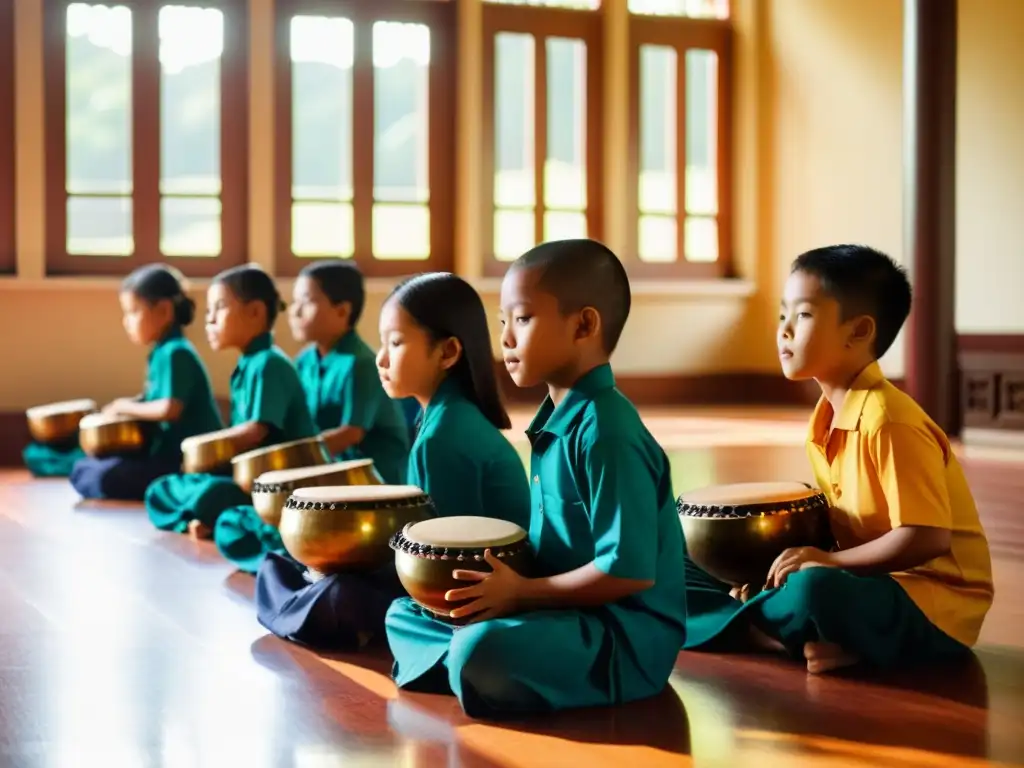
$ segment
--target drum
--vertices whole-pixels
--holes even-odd
[[[184,473],[214,473],[228,466],[236,454],[234,441],[228,436],[232,428],[228,428],[186,438],[181,442],[182,462],[182,469]]]
[[[406,525],[390,542],[395,551],[397,573],[405,589],[416,602],[442,620],[453,623],[464,621],[450,619],[449,612],[467,601],[450,602],[445,599],[446,591],[471,586],[473,582],[455,580],[451,574],[457,569],[490,572],[491,568],[484,559],[485,550],[490,549],[493,554],[522,575],[529,576],[533,562],[527,532],[516,524],[500,519],[471,516],[438,518]]]
[[[413,486],[365,485],[361,486],[327,486],[298,488],[289,497],[282,510],[279,531],[283,544],[292,557],[318,575],[344,571],[378,569],[392,560],[389,545],[392,536],[406,525],[424,520],[436,514],[431,500],[420,488]]]
[[[253,505],[262,520],[269,525],[279,527],[283,506],[293,491],[300,488],[322,486],[352,486],[381,485],[383,481],[374,469],[373,459],[361,459],[321,465],[270,471],[258,476],[252,486]]]
[[[733,586],[762,585],[774,560],[788,547],[812,546],[828,550],[832,548],[826,497],[819,491],[802,482],[767,482],[713,486],[682,494],[676,503],[684,533],[688,554],[695,563],[717,579]]]
[[[234,482],[244,490],[250,492],[255,479],[266,472],[327,464],[331,461],[331,456],[321,438],[317,436],[263,447],[240,454],[231,459]]]
[[[93,413],[83,417],[79,425],[79,439],[82,450],[87,456],[98,458],[141,452],[147,445],[152,424],[121,416],[111,416],[100,413]]]
[[[90,399],[81,399],[66,401],[37,406],[27,409],[26,416],[30,433],[33,439],[40,443],[50,445],[73,443],[78,431],[80,421],[85,416],[98,410],[96,402]]]

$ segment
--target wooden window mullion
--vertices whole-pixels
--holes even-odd
[[[224,45],[220,69],[220,155],[221,193],[221,253],[215,266],[218,271],[248,261],[248,164],[249,160],[247,64],[249,29],[247,4],[234,1],[222,4],[225,16],[224,33]],[[290,174],[287,182],[290,195]]]
[[[161,140],[161,67],[159,57],[159,3],[138,3],[132,9],[131,111],[132,117],[132,172],[133,184],[132,197],[134,252],[132,259],[133,264],[147,263],[161,260],[160,245],[161,218],[160,212]]]
[[[353,14],[354,35],[352,127],[352,149],[354,249],[354,260],[363,272],[371,271],[374,261],[372,220],[374,197],[374,130],[375,126],[373,49],[372,45],[373,21],[361,18],[359,14]]]
[[[535,209],[535,242],[539,244],[545,240],[545,171],[547,155],[547,53],[546,45],[547,36],[539,34],[535,36],[534,91],[534,137]]]

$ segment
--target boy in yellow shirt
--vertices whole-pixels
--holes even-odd
[[[911,288],[904,271],[886,255],[865,246],[841,245],[811,250],[795,259],[782,298],[777,340],[782,370],[789,380],[815,379],[823,391],[810,422],[807,449],[816,483],[830,503],[830,525],[838,547],[828,552],[811,547],[788,549],[779,556],[771,568],[765,590],[738,609],[763,633],[806,661],[809,672],[824,672],[861,662],[880,667],[939,659],[965,653],[976,641],[993,597],[990,553],[972,495],[946,435],[913,399],[884,378],[877,361],[891,346],[911,309]]]

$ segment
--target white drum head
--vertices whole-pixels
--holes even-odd
[[[108,425],[127,422],[131,422],[136,421],[130,417],[115,415],[109,415],[101,413],[92,413],[83,417],[79,423],[80,429],[86,429]]]
[[[425,495],[423,490],[415,486],[407,485],[365,485],[363,486],[320,486],[300,488],[294,490],[291,496],[293,500],[305,502],[350,503],[406,500]]]
[[[47,404],[38,406],[27,409],[26,414],[29,418],[38,418],[60,414],[80,412],[83,411],[87,412],[96,410],[97,406],[96,402],[90,399],[80,399]]]
[[[373,467],[373,459],[359,459],[348,461],[338,462],[322,465],[268,471],[258,476],[255,482],[261,484],[271,485],[295,482],[326,475],[339,474],[356,469]]]
[[[315,444],[322,440],[318,437],[306,438],[280,443],[251,450],[239,455],[232,459],[232,463],[239,463],[256,457],[274,452],[281,449],[285,449],[304,444]]]
[[[402,533],[410,541],[435,547],[460,548],[483,548],[506,546],[522,540],[527,533],[518,525],[501,519],[473,516],[455,516],[434,518],[418,522],[408,526]]]
[[[680,498],[683,503],[693,505],[716,506],[738,506],[796,501],[818,495],[819,491],[799,482],[765,482],[763,483],[741,483],[712,486],[681,494]]]

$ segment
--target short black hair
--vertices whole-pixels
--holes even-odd
[[[237,266],[219,273],[214,277],[213,282],[226,285],[239,300],[245,303],[256,301],[263,303],[266,309],[267,330],[272,329],[279,313],[284,309],[285,305],[272,278],[258,266],[249,264]]]
[[[333,305],[349,302],[351,306],[350,324],[355,327],[361,316],[365,302],[365,291],[363,275],[355,264],[346,261],[335,260],[316,262],[305,267],[300,271],[299,275],[312,279]]]
[[[435,342],[452,337],[457,338],[462,346],[462,354],[448,375],[459,382],[465,396],[471,400],[497,429],[511,429],[511,421],[500,397],[495,370],[495,363],[485,308],[479,294],[468,282],[451,273],[433,272],[414,276],[400,283],[393,291],[386,302],[396,301]]]
[[[874,353],[876,359],[881,357],[889,350],[910,313],[912,301],[912,289],[905,269],[883,252],[864,245],[841,244],[822,247],[808,251],[795,258],[790,272],[801,272],[818,277],[824,291],[839,303],[842,322],[861,315],[868,315],[874,319],[876,326]]]
[[[185,293],[186,280],[180,271],[170,266],[162,264],[151,264],[136,269],[125,278],[121,286],[121,293],[130,293],[151,306],[162,300],[170,301],[173,308],[173,324],[178,327],[188,326],[194,319],[196,306],[195,301]]]
[[[571,239],[542,243],[521,256],[512,264],[511,269],[539,270],[538,286],[556,298],[563,313],[576,312],[588,306],[595,308],[601,318],[604,350],[609,356],[616,347],[628,317],[631,305],[631,292],[627,274],[619,258],[605,245],[591,239]]]

